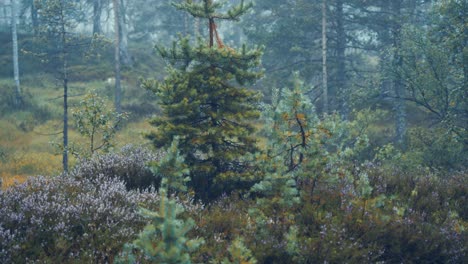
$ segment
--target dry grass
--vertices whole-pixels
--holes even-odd
[[[1,172],[0,177],[2,181],[2,186],[0,187],[4,190],[14,185],[23,183],[23,182],[27,180],[27,176],[25,175],[11,175],[3,173],[2,174]]]

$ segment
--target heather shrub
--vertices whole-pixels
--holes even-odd
[[[143,189],[151,186],[158,187],[160,183],[161,179],[158,175],[154,175],[149,167],[149,163],[157,161],[161,158],[162,154],[161,152],[153,152],[142,147],[138,147],[131,145],[126,145],[118,152],[109,153],[107,154],[95,155],[88,159],[81,160],[72,171],[70,175],[78,178],[85,177],[93,177],[97,175],[103,175],[107,177],[120,179],[125,182],[126,187],[129,189]]]
[[[97,263],[112,262],[113,258],[121,249],[124,244],[135,238],[139,231],[145,225],[145,221],[138,212],[138,208],[141,204],[148,208],[154,208],[159,199],[155,192],[147,191],[127,191],[123,182],[117,179],[100,175],[92,178],[88,177],[76,178],[61,176],[54,178],[39,176],[29,178],[25,183],[13,186],[0,192],[0,263],[68,263],[72,262],[85,263]]]

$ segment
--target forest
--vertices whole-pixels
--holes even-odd
[[[390,263],[468,263],[468,0],[115,0],[0,0],[0,263]]]

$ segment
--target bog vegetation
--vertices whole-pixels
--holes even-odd
[[[384,1],[338,0],[287,1],[280,0],[232,1],[200,0],[148,1],[105,0],[69,1],[56,0],[0,1],[0,263],[466,263],[468,243],[468,152],[468,26],[466,18],[468,4],[462,0],[406,0]]]

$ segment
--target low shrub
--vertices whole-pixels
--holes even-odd
[[[130,189],[143,189],[151,186],[158,187],[160,183],[160,177],[153,175],[148,163],[160,160],[162,152],[156,153],[142,147],[138,147],[131,145],[126,145],[118,152],[99,155],[95,155],[89,159],[81,160],[71,172],[71,176],[78,178],[87,177],[94,177],[97,175],[103,175],[107,177],[114,178],[124,181],[127,188]]]
[[[51,178],[40,176],[30,178],[23,184],[13,186],[0,192],[0,263],[112,263],[113,259],[121,250],[125,243],[132,241],[146,223],[138,211],[139,206],[154,208],[159,199],[156,192],[148,191],[127,191],[122,181],[100,175],[93,178],[89,177],[77,178],[62,176]]]

